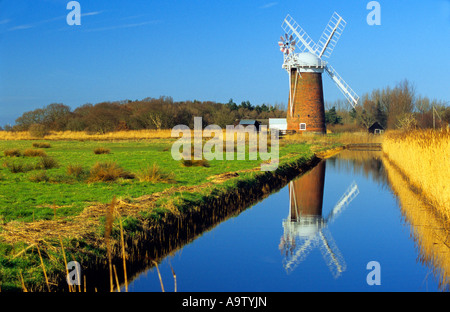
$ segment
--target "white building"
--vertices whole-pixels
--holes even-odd
[[[269,130],[272,129],[277,129],[280,131],[287,130],[287,119],[285,118],[269,118]]]

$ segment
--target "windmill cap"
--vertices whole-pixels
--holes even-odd
[[[323,67],[324,65],[324,63],[319,57],[312,53],[308,52],[298,53],[298,57],[297,59],[299,63],[301,66],[316,67]]]

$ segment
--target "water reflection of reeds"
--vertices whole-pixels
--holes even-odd
[[[450,227],[431,205],[425,202],[423,197],[418,193],[413,191],[410,185],[401,174],[387,158],[383,157],[383,162],[391,188],[398,198],[403,216],[410,225],[411,236],[415,243],[419,251],[419,261],[431,268],[434,276],[438,282],[440,290],[445,291],[450,291]]]
[[[369,178],[383,186],[388,184],[387,179],[382,161],[382,151],[365,151],[344,149],[334,157],[327,159],[327,165],[331,166],[341,171],[358,175],[360,174],[367,178]]]

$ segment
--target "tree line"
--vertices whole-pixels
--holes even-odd
[[[340,100],[330,103],[326,103],[327,108],[326,113],[326,122],[330,125],[348,129],[355,128],[368,128],[376,121],[385,129],[438,128],[447,126],[450,122],[450,108],[447,103],[441,100],[431,99],[416,93],[415,87],[412,83],[405,79],[394,86],[376,89],[369,93],[366,93],[361,96],[359,105],[354,108],[349,108],[350,104]]]
[[[20,131],[37,130],[41,132],[70,130],[71,131],[85,131],[93,133],[103,133],[122,130],[159,129],[170,129],[177,125],[183,124],[193,128],[193,117],[201,115],[204,125],[214,124],[224,127],[231,124],[240,119],[253,119],[286,118],[286,109],[280,104],[272,105],[253,105],[248,101],[242,101],[239,105],[231,99],[226,103],[220,103],[209,101],[183,101],[175,102],[171,97],[162,96],[158,98],[148,98],[134,101],[128,100],[81,105],[73,110],[68,106],[61,103],[55,103],[23,113],[15,122],[15,126],[5,126],[4,130]],[[359,105],[353,108],[346,101],[340,100],[325,103],[326,108],[325,115],[327,127],[334,130],[349,131],[367,129],[376,121],[385,129],[399,129],[445,127],[450,123],[450,109],[446,102],[422,96],[417,94],[414,85],[407,80],[403,80],[392,87],[387,87],[374,90],[361,96]]]
[[[41,131],[87,131],[93,133],[103,133],[122,130],[159,129],[169,129],[181,124],[193,127],[194,116],[201,116],[205,126],[210,124],[214,124],[224,127],[232,124],[238,119],[263,119],[284,117],[286,113],[280,105],[270,106],[265,104],[253,106],[249,101],[243,101],[239,106],[231,99],[226,104],[209,101],[184,101],[176,102],[170,97],[162,96],[158,98],[146,98],[142,100],[131,101],[131,100],[108,102],[103,102],[95,104],[85,104],[72,110],[69,106],[59,103],[53,103],[41,108],[25,112],[15,120],[15,125],[5,130],[26,131],[37,128]]]

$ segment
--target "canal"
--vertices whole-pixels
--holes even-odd
[[[380,152],[356,151],[345,150],[334,157],[324,160],[308,172],[290,182],[284,187],[236,216],[221,223],[160,261],[158,267],[165,291],[191,292],[203,291],[212,292],[286,292],[321,291],[448,291],[450,257],[445,226],[432,212],[432,208],[422,203],[419,196],[410,190],[392,167],[387,164]],[[128,290],[132,292],[161,292],[161,285],[157,268],[152,267],[141,273],[130,282]]]

